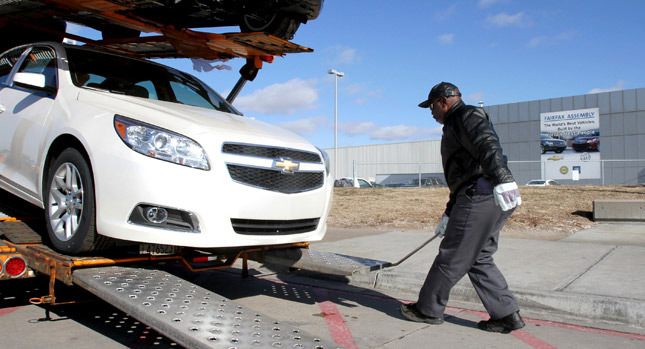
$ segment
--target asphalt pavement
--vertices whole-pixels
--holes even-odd
[[[522,311],[538,312],[639,328],[645,328],[645,243],[645,223],[601,223],[557,241],[534,240],[515,238],[501,238],[498,251],[493,257],[518,300]],[[335,232],[333,228],[327,232],[332,239],[311,244],[311,249],[390,262],[398,261],[430,237],[430,233],[400,231],[351,236],[347,238],[339,237],[342,231]],[[408,292],[413,294],[421,288],[428,270],[438,250],[440,240],[436,239],[398,266],[370,272],[355,273],[344,280],[350,285],[370,289]],[[479,303],[479,299],[466,275],[454,288],[450,297],[451,302]]]

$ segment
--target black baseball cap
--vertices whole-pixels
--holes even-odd
[[[428,108],[433,100],[439,97],[461,96],[461,94],[458,90],[457,86],[451,83],[447,82],[441,82],[433,87],[428,95],[428,99],[420,103],[418,107],[424,108]]]

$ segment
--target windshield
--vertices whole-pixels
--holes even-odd
[[[79,87],[97,88],[115,93],[206,108],[234,114],[241,114],[220,96],[206,85],[193,76],[168,67],[120,56],[72,47],[66,47],[71,75],[74,84]]]

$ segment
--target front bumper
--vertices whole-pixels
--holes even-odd
[[[214,248],[268,245],[321,240],[326,232],[326,223],[331,204],[333,186],[331,177],[326,175],[324,163],[304,164],[301,169],[307,172],[323,172],[323,186],[303,192],[284,193],[234,181],[229,173],[228,165],[232,164],[265,168],[270,167],[274,160],[261,159],[233,154],[218,154],[210,159],[211,171],[199,170],[147,157],[130,150],[122,144],[115,144],[119,152],[103,152],[97,156],[101,161],[94,166],[97,210],[97,231],[103,235],[124,240],[191,247]],[[129,220],[135,208],[143,204],[168,208],[191,214],[197,224],[197,229],[189,230],[165,229],[137,223]]]

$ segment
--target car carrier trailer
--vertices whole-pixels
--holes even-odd
[[[41,240],[41,235],[31,227],[39,227],[37,219],[21,219],[8,217],[0,219],[0,283],[6,283],[10,280],[45,275],[49,277],[49,294],[29,299],[30,303],[48,305],[68,304],[56,302],[56,284],[74,285],[82,288],[140,321],[184,347],[191,348],[267,347],[274,346],[306,348],[338,348],[336,344],[328,342],[291,326],[282,325],[281,321],[248,309],[233,301],[163,270],[162,266],[171,263],[180,264],[194,272],[233,267],[237,260],[242,259],[242,277],[248,276],[248,260],[280,265],[324,274],[349,275],[382,268],[391,264],[385,262],[311,250],[306,243],[248,248],[232,251],[226,254],[216,255],[193,249],[186,249],[174,254],[140,253],[137,245],[112,251],[107,251],[100,256],[66,256],[51,249]]]

